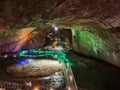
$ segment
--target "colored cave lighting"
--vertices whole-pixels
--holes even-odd
[[[66,55],[63,51],[49,50],[39,50],[35,49],[31,49],[29,50],[25,50],[21,51],[18,55],[20,57],[26,57],[35,58],[46,57],[50,57],[54,59],[60,60],[65,63],[69,63],[69,61],[66,57]]]
[[[33,61],[33,59],[26,59],[24,60],[19,61],[18,60],[17,65],[24,65]]]
[[[24,60],[17,62],[17,65],[24,65],[28,63]]]
[[[78,47],[81,47],[85,49],[89,52],[94,51],[92,52],[96,55],[98,55],[101,48],[103,48],[104,52],[107,48],[105,45],[104,41],[100,36],[100,34],[99,36],[96,32],[95,34],[96,29],[97,28],[86,25],[82,25],[80,26],[75,27],[72,29],[72,33],[75,37],[73,41],[76,42],[76,43],[73,44],[75,45],[77,43]]]
[[[54,28],[54,31],[58,31],[59,30],[57,26],[53,25],[52,27]]]

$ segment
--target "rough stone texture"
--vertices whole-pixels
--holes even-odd
[[[59,61],[49,60],[36,60],[38,61],[34,61],[24,65],[20,65],[16,66],[18,65],[8,67],[7,70],[7,71],[11,76],[18,77],[25,77],[36,76],[40,76],[38,77],[43,76],[51,75],[51,74],[56,72],[61,71],[63,70],[63,66],[62,65]]]
[[[23,0],[25,1],[21,0],[3,0],[5,1],[0,1],[0,26],[2,27],[7,25],[11,25],[13,22],[17,22],[17,21],[21,20],[26,17],[30,17],[34,15],[39,14],[44,18],[47,18],[50,12],[54,10],[53,9],[60,5],[63,1],[64,3],[64,0]],[[31,20],[31,18],[28,19]]]
[[[78,18],[87,19],[91,19],[96,18],[100,20],[102,20],[106,23],[110,24],[114,27],[120,26],[120,1],[118,0],[83,0],[48,0],[23,0],[25,1],[17,0],[13,0],[12,2],[9,0],[3,0],[5,1],[0,1],[0,10],[1,12],[0,17],[1,15],[0,20],[1,26],[9,25],[26,17],[29,17],[30,22],[31,20],[31,16],[33,16],[39,14],[40,14],[42,18],[48,19],[53,18],[51,19],[58,18],[74,15],[72,16],[76,16],[77,20]]]
[[[6,52],[7,52],[14,51],[12,52],[20,50],[23,45],[28,41],[26,40],[30,40],[33,36],[34,37],[36,33],[33,32],[35,28],[27,28],[20,30],[16,30],[16,32],[7,31],[7,30],[3,32],[1,36],[0,47],[0,51],[3,52],[1,51]]]
[[[102,21],[97,20],[83,19],[75,19],[77,18],[73,16],[73,17],[62,18],[60,19],[55,19],[49,22],[48,24],[54,24],[61,28],[71,29],[72,33],[72,44],[73,50],[79,53],[81,53],[87,56],[91,56],[105,61],[115,65],[119,67],[120,67],[120,59],[119,61],[120,55],[120,28],[113,28],[108,24],[104,24],[104,22]]]
[[[73,41],[73,49],[76,51],[85,55],[95,57],[99,59],[103,60],[107,62],[115,65],[120,67],[120,44],[118,42],[118,37],[120,34],[120,32],[117,32],[117,31],[111,34],[111,30],[107,30],[103,31],[103,30],[94,26],[80,25],[82,26],[72,28],[73,38],[72,43]]]
[[[23,29],[24,28],[32,26],[36,27],[40,25],[42,21],[44,25],[47,21],[47,23],[51,23],[51,25],[56,25],[62,28],[72,29],[73,35],[75,31],[76,33],[76,27],[79,27],[84,24],[84,25],[88,25],[92,27],[97,30],[92,30],[87,28],[87,32],[85,29],[81,31],[81,29],[77,28],[81,33],[85,33],[87,37],[83,37],[87,39],[89,43],[82,41],[83,44],[81,44],[81,38],[82,36],[79,36],[79,33],[75,34],[76,37],[80,37],[80,39],[76,39],[79,41],[76,41],[73,37],[73,50],[84,54],[88,56],[96,57],[117,66],[120,66],[120,60],[119,62],[120,52],[120,0],[23,0],[25,1],[19,0],[13,0],[13,3],[9,0],[3,0],[5,1],[0,1],[0,12],[1,10],[0,17],[0,26],[1,24],[0,34],[4,36],[6,35],[7,36],[3,27],[6,27],[10,29],[13,28],[16,30],[18,30],[17,28]],[[1,52],[5,50],[9,50],[9,45],[5,46],[5,48],[2,46]],[[38,47],[34,45],[36,44],[30,44],[28,43],[29,46],[25,46],[30,48],[33,47]],[[97,26],[101,28],[103,29],[99,29],[93,26]],[[40,35],[44,35],[44,33],[40,31]],[[42,42],[44,42],[44,39],[41,39]],[[21,19],[22,22],[18,23]],[[13,44],[12,47],[16,47]],[[25,45],[27,44],[24,44],[21,48]],[[43,28],[45,27],[47,26],[43,26]],[[34,42],[34,40],[30,42]],[[46,29],[43,30],[46,31]],[[12,48],[11,51],[13,50]]]
[[[112,28],[113,27],[119,27],[120,25],[120,1],[118,0],[99,0],[101,1],[97,0],[66,0],[65,2],[61,4],[56,8],[54,10],[51,14],[52,19],[53,18],[57,17],[57,18],[73,16],[77,19],[85,19],[87,23],[87,19],[89,23],[90,19],[92,21],[90,22],[95,22],[99,21],[103,23],[102,24],[108,25]],[[80,21],[82,22],[85,20],[81,21],[83,20]]]
[[[35,26],[33,27],[28,27],[16,30],[17,29],[13,30],[15,29],[11,30],[0,30],[0,53],[6,53],[13,52],[17,52],[23,49],[38,48],[44,47],[43,46],[45,42],[45,38],[46,34],[50,29],[51,28],[47,25],[43,26],[45,25],[42,25],[36,28]],[[17,24],[16,27],[18,28]]]

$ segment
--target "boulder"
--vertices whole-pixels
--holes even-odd
[[[36,60],[34,61],[33,61],[29,63],[22,65],[17,65],[9,66],[7,69],[7,71],[10,76],[19,77],[24,77],[37,76],[41,77],[42,76],[47,76],[52,74],[53,73],[60,71],[64,70],[63,69],[62,63],[60,61],[52,60]]]

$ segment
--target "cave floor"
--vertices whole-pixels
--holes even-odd
[[[70,60],[72,69],[76,80],[77,86],[80,88],[77,90],[120,90],[120,85],[119,87],[120,81],[120,68],[114,66],[109,64],[96,59],[86,57],[73,52],[69,52],[67,55],[69,56],[67,58]],[[7,62],[4,60],[0,60],[1,61],[0,70],[0,80],[13,81],[19,81],[22,79],[20,78],[13,78],[8,75],[5,71],[6,67],[5,65],[8,64],[9,66],[9,62],[5,63]]]

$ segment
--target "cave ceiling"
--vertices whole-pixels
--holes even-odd
[[[82,53],[86,55],[95,57],[120,67],[120,59],[119,61],[120,55],[120,0],[4,0],[0,0],[0,53],[6,51],[4,52],[18,51],[27,47],[27,49],[32,48],[41,47],[44,45],[46,32],[51,28],[51,25],[55,25],[59,27],[59,28],[70,29],[72,32],[73,37],[72,38],[73,43],[72,44],[73,50],[77,52]]]
[[[52,19],[52,20],[56,18],[65,18],[67,19],[72,18],[73,20],[77,19],[78,21],[78,18],[80,23],[93,22],[102,23],[104,27],[108,28],[115,27],[119,27],[120,25],[120,1],[118,0],[22,0],[24,1],[18,0],[3,0],[5,1],[0,1],[0,20],[1,26],[5,26],[18,21],[24,18],[29,17],[36,15],[41,15],[41,18],[49,20]]]

